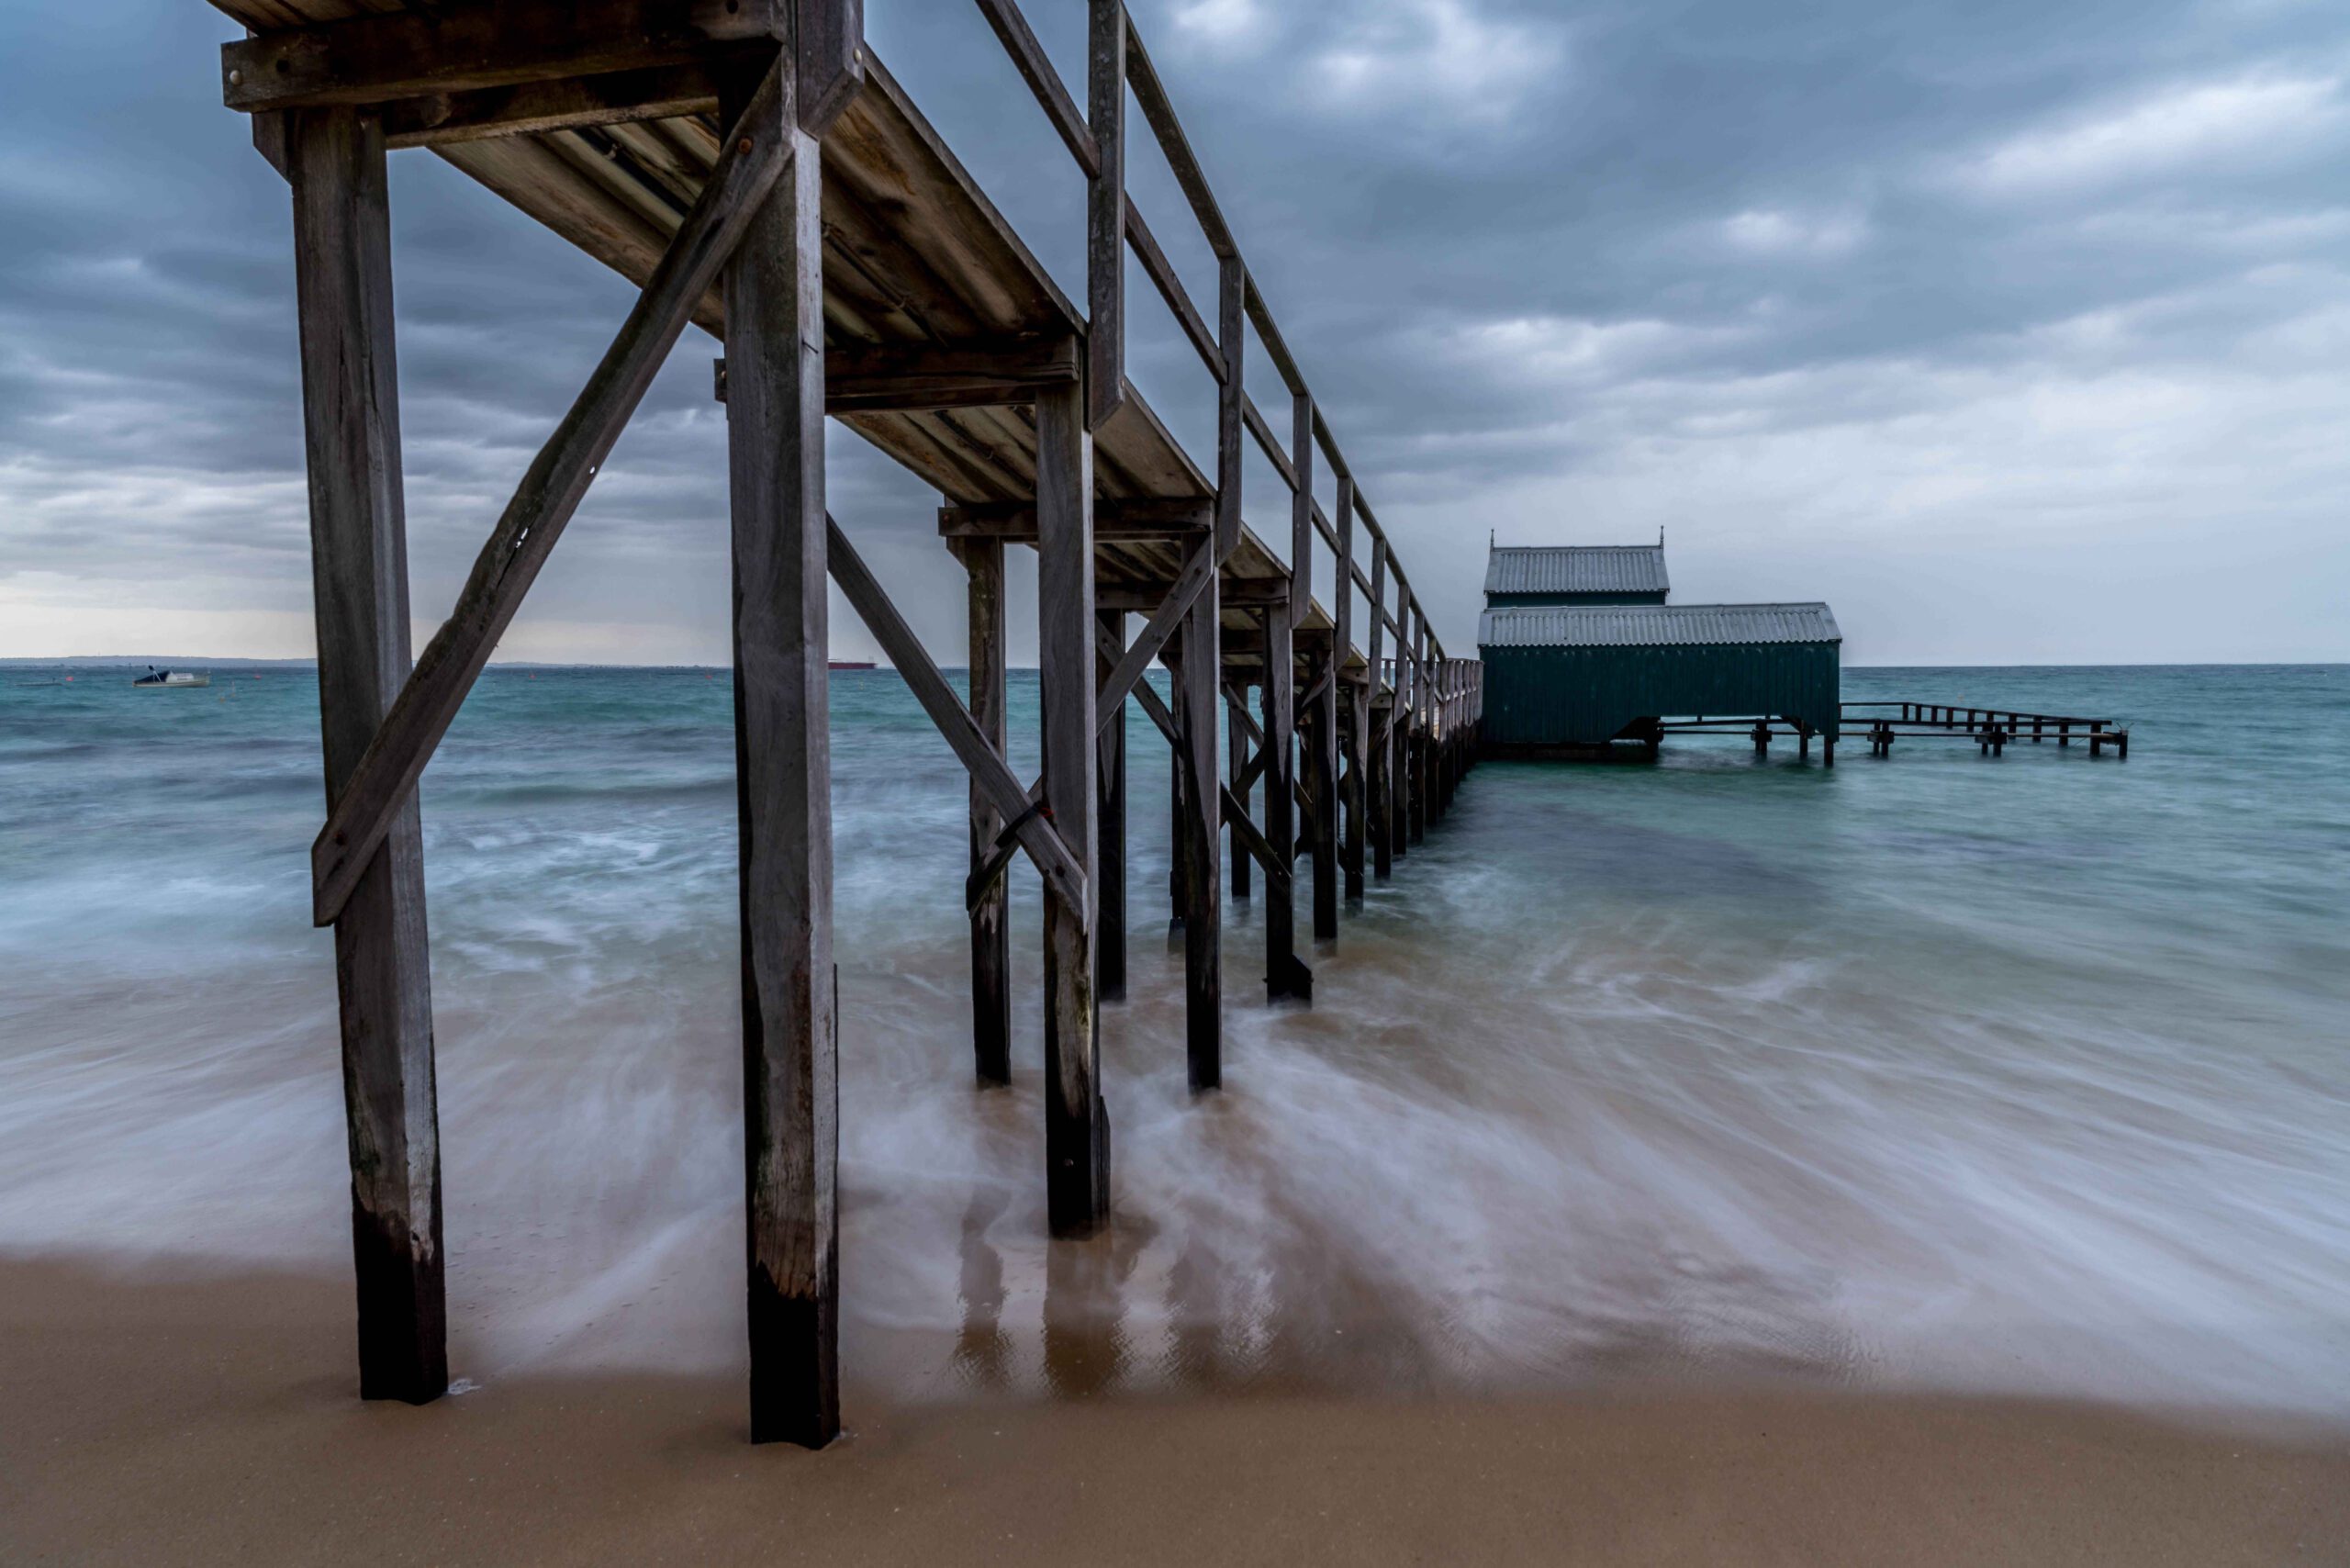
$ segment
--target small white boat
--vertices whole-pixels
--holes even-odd
[[[175,689],[209,687],[210,672],[194,672],[183,670],[162,670],[151,666],[147,674],[133,680],[134,687],[147,689]]]

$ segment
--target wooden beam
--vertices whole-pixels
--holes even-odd
[[[782,41],[788,37],[787,0],[578,0],[561,7],[519,0],[472,0],[468,3],[384,13],[269,31],[221,46],[223,99],[230,109],[259,111],[337,104],[367,105],[519,84],[711,62],[728,45],[753,39]]]
[[[383,114],[387,145],[395,149],[441,146],[495,138],[717,112],[722,71],[709,62],[699,62],[438,94],[386,104]],[[736,47],[738,51],[767,47],[755,44]]]
[[[1066,336],[1028,337],[928,343],[861,345],[827,354],[827,409],[832,414],[926,411],[936,409],[1033,404],[1038,386],[1076,379],[1081,372],[1076,338]],[[726,360],[716,361],[715,396],[722,404],[727,398]]]
[[[1092,508],[1093,452],[1081,390],[1072,385],[1045,390],[1037,403],[1038,597],[1041,729],[1046,809],[1086,879],[1094,866],[1095,714]],[[1049,1225],[1055,1236],[1085,1235],[1098,1229],[1109,1215],[1109,1126],[1101,1089],[1091,954],[1094,922],[1090,888],[1048,887],[1045,913],[1046,1148]]]
[[[980,9],[1080,169],[1091,178],[1101,173],[1100,156],[1091,132],[1013,0],[977,0]]]
[[[822,139],[863,88],[863,0],[795,0],[791,48],[797,68],[799,127],[812,138]]]
[[[322,925],[335,918],[418,778],[643,393],[792,155],[776,110],[784,98],[781,73],[771,69],[724,146],[705,186],[589,381],[530,467],[473,568],[452,615],[428,644],[313,846],[314,921]]]
[[[1097,431],[1116,412],[1124,399],[1125,180],[1125,130],[1127,33],[1124,0],[1089,0],[1088,122],[1098,162],[1088,185],[1088,367],[1087,429]]]
[[[291,186],[326,793],[330,809],[347,795],[375,734],[409,671],[409,621],[385,152],[379,121],[346,108],[287,116],[285,153]],[[420,810],[408,794],[357,865],[352,887],[335,921],[335,966],[345,1100],[362,1397],[426,1403],[447,1389],[445,1276],[431,1010]]]
[[[1289,480],[1292,490],[1290,566],[1290,624],[1293,630],[1304,625],[1312,600],[1315,500],[1312,492],[1314,480],[1313,402],[1311,397],[1301,392],[1292,397],[1292,465]]]
[[[968,572],[968,711],[982,739],[1001,757],[1007,744],[1006,636],[1002,543],[990,539],[957,540],[955,547]],[[968,910],[971,943],[971,985],[975,1074],[981,1086],[1010,1084],[1011,986],[1008,886],[999,875]],[[970,861],[976,871],[992,853],[1006,821],[975,776],[968,782]]]
[[[1214,524],[1213,502],[1198,499],[1141,498],[1124,500],[1096,498],[1095,542],[1180,542],[1186,534],[1205,533]],[[979,538],[1034,544],[1037,533],[1034,502],[1014,502],[948,505],[939,510],[939,531],[944,539]]]
[[[1236,579],[1225,577],[1220,596],[1224,609],[1259,608],[1268,603],[1289,601],[1286,582],[1277,579],[1248,578]],[[1097,602],[1101,608],[1115,608],[1132,613],[1151,614],[1164,603],[1167,589],[1158,587],[1112,583],[1097,588]],[[1225,638],[1226,653],[1237,648],[1254,652],[1261,644],[1253,633],[1232,633]]]
[[[799,128],[779,66],[752,93],[730,96],[736,148],[770,143],[783,150],[783,176],[759,202],[723,271],[727,336],[744,369],[728,409],[744,1092],[751,1439],[822,1448],[838,1435],[837,1100],[829,738],[827,523],[825,513],[822,171],[817,143]]]
[[[934,409],[1033,403],[1040,386],[1076,380],[1080,373],[1077,340],[1067,337],[1032,337],[992,342],[922,345],[870,345],[828,354],[826,399],[833,414],[925,410]]]
[[[1078,854],[1053,823],[1029,812],[1030,796],[981,731],[835,521],[828,527],[830,574],[974,780],[984,790],[993,810],[1007,822],[1022,822],[1017,837],[1053,895],[1083,909],[1088,897],[1087,874]],[[1091,800],[1080,820],[1091,821]]]

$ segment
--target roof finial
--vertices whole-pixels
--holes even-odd
[[[1665,543],[1664,535],[1664,526],[1660,522],[1659,532],[1659,548],[1662,549]]]

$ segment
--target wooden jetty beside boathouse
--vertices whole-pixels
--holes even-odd
[[[1110,1213],[1110,1145],[1097,1054],[1099,1007],[1125,990],[1125,701],[1142,705],[1169,742],[1177,778],[1175,911],[1184,924],[1188,1076],[1198,1091],[1222,1082],[1224,831],[1231,833],[1235,892],[1261,877],[1269,1001],[1310,995],[1294,902],[1310,879],[1312,937],[1336,939],[1342,908],[1417,843],[1478,753],[1481,666],[1449,655],[1243,258],[1156,68],[1119,0],[1090,0],[1082,109],[1010,0],[977,3],[1087,183],[1086,300],[1068,299],[863,40],[860,0],[214,0],[249,35],[222,48],[223,93],[291,185],[329,819],[314,846],[315,919],[334,928],[350,1150],[363,1395],[426,1402],[447,1386],[441,1178],[417,779],[652,379],[688,323],[723,342],[733,550],[752,1438],[822,1445],[837,1432],[836,1056],[826,667],[828,578],[840,588],[968,771],[975,1070],[984,1084],[1010,1076],[1006,870],[1024,855],[1045,888],[1046,1179],[1052,1231],[1081,1237]],[[387,213],[386,153],[430,151],[642,287],[610,347],[498,519],[451,615],[411,666]],[[968,573],[971,682],[957,694],[826,508],[823,437],[829,414],[937,487],[940,535]],[[1129,250],[1204,364],[1218,412],[1213,471],[1198,466],[1124,375]],[[1043,775],[1024,781],[1006,763],[1003,564],[1008,544],[1037,552]],[[1213,319],[1195,304],[1126,190],[1129,102],[1169,165],[1218,265]],[[1243,440],[1258,443],[1280,479],[1285,549],[1258,534],[1243,514]],[[1247,388],[1251,330],[1288,404],[1285,441]],[[1316,551],[1332,561],[1330,603],[1312,596]],[[1172,672],[1171,700],[1141,679],[1155,662]]]

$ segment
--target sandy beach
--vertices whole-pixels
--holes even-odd
[[[2314,1430],[2210,1423],[2014,1400],[1659,1388],[1525,1398],[1402,1400],[1313,1395],[897,1404],[860,1388],[849,1436],[822,1455],[744,1442],[738,1375],[516,1376],[423,1408],[363,1404],[352,1395],[346,1287],[323,1274],[118,1271],[17,1260],[0,1266],[0,1529],[10,1562],[950,1563],[991,1562],[1471,1563],[2256,1564],[2350,1562],[2350,1440]]]

